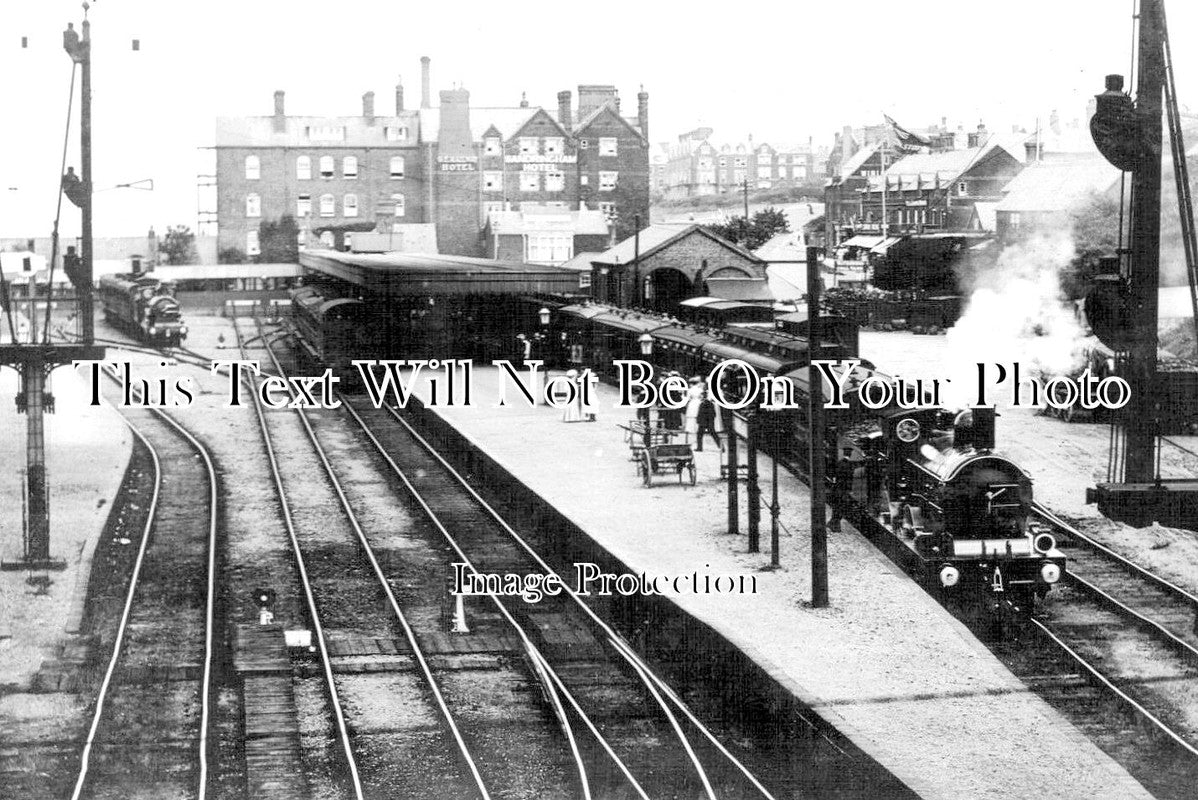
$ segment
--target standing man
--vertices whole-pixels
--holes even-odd
[[[854,450],[850,447],[843,447],[832,471],[833,478],[828,500],[832,508],[832,512],[828,524],[829,531],[837,532],[841,530],[842,511],[845,504],[851,499],[851,495],[855,473],[855,462],[850,459]]]
[[[723,452],[723,445],[715,430],[716,414],[716,406],[704,388],[698,407],[696,418],[696,450],[701,453],[704,433],[709,434],[716,444],[718,449]]]

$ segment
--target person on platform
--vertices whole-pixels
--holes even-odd
[[[516,367],[522,371],[525,366],[525,362],[531,358],[532,343],[525,334],[521,333],[516,335],[517,343],[517,360]]]
[[[701,452],[703,448],[703,435],[706,433],[710,435],[719,450],[723,452],[723,445],[715,430],[715,425],[717,416],[715,403],[708,395],[705,389],[703,389],[696,414],[696,451]]]
[[[664,405],[660,413],[660,417],[663,422],[663,427],[672,431],[678,431],[682,429],[683,425],[683,410],[679,408],[672,408]],[[678,371],[670,371],[666,378],[680,377]],[[662,386],[659,385],[659,398],[661,395]]]
[[[689,440],[694,440],[698,431],[697,419],[698,409],[704,393],[704,389],[702,380],[698,375],[690,377],[687,395],[687,404],[685,408],[684,429]]]
[[[828,496],[828,502],[832,509],[831,516],[828,522],[829,531],[837,532],[841,531],[842,510],[851,497],[855,473],[855,462],[851,460],[853,450],[849,447],[845,447],[836,461],[832,473],[832,480]]]
[[[572,400],[563,410],[562,420],[567,423],[583,421],[584,417],[582,406],[582,400],[580,388],[577,384],[578,371],[574,369],[570,369],[564,374],[575,386],[575,394]]]

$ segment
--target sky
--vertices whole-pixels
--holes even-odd
[[[1102,89],[1105,73],[1128,73],[1132,0],[1006,0],[997,3],[927,0],[913,7],[889,0],[759,2],[743,6],[610,0],[577,3],[421,2],[230,0],[96,0],[92,3],[94,172],[97,236],[140,235],[181,223],[196,229],[196,180],[218,116],[270,115],[275,89],[285,90],[289,114],[356,115],[364,92],[374,90],[379,114],[392,110],[394,83],[402,76],[408,109],[419,105],[421,55],[431,57],[433,93],[460,84],[471,92],[471,105],[516,105],[525,91],[531,104],[556,109],[556,92],[590,82],[617,85],[626,115],[634,113],[639,86],[650,93],[650,139],[662,143],[700,125],[711,126],[719,139],[828,144],[843,125],[877,124],[885,112],[910,129],[949,119],[949,125],[1009,132],[1014,124],[1031,129],[1056,108],[1063,122],[1084,118],[1087,99]],[[60,40],[68,21],[78,28],[84,11],[77,0],[0,2],[0,238],[49,235],[54,217],[72,70]],[[1198,106],[1198,4],[1174,2],[1169,7],[1179,97]],[[78,166],[78,89],[66,164]],[[72,236],[78,229],[78,210],[64,203],[62,232]],[[109,188],[149,177],[154,191]]]

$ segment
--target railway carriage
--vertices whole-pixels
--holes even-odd
[[[98,290],[106,322],[129,333],[140,340],[158,345],[179,346],[187,334],[187,327],[183,322],[179,304],[173,293],[173,284],[159,280],[151,274],[113,274],[100,276],[98,283]]]
[[[292,314],[291,323],[303,355],[315,365],[332,369],[334,375],[340,379],[343,386],[355,386],[361,378],[351,362],[356,359],[374,358],[373,340],[363,301],[354,298],[328,298],[313,287],[306,286],[291,291]]]

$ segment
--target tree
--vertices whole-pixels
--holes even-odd
[[[298,263],[298,227],[293,217],[289,215],[285,215],[275,221],[263,220],[259,227],[259,240],[260,252],[256,259],[256,263]]]
[[[785,213],[772,206],[754,214],[750,221],[740,216],[734,217],[726,223],[705,226],[707,230],[734,243],[740,244],[750,250],[755,250],[763,245],[777,234],[789,232],[790,228]]]
[[[218,255],[218,263],[223,264],[242,264],[247,263],[247,258],[245,253],[240,249],[236,247],[229,247],[220,251]]]
[[[169,227],[159,242],[159,253],[165,259],[165,263],[172,265],[188,264],[195,260],[195,237],[187,225]]]
[[[1093,277],[1099,274],[1099,258],[1117,255],[1120,219],[1118,198],[1095,193],[1070,213],[1070,227],[1075,247],[1075,255],[1069,269],[1062,274],[1062,287],[1068,297],[1077,298],[1085,294]]]

